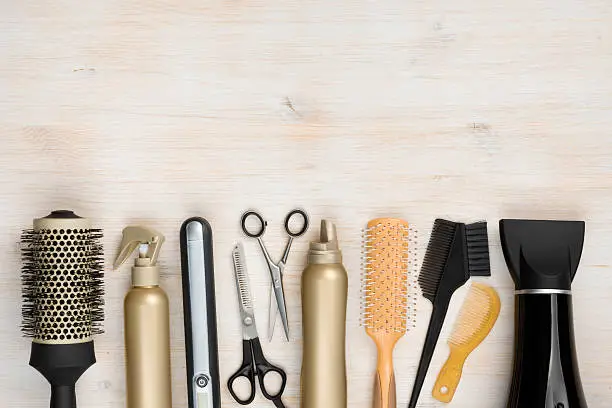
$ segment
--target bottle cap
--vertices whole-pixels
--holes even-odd
[[[342,263],[342,255],[338,245],[336,227],[331,221],[325,220],[321,220],[320,237],[319,241],[314,241],[310,243],[310,249],[308,255],[308,263],[320,264],[323,263]]]
[[[125,262],[132,253],[138,248],[138,256],[135,260],[132,270],[132,286],[155,286],[159,285],[159,269],[157,265],[157,259],[162,245],[165,239],[163,235],[157,231],[151,228],[136,226],[128,226],[123,231],[123,236],[118,257],[114,263],[114,268],[116,269]]]

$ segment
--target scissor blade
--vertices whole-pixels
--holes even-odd
[[[278,308],[274,289],[274,285],[270,285],[269,298],[269,305],[268,328],[268,341],[272,341],[278,315]]]
[[[277,305],[277,309],[280,315],[284,330],[286,339],[288,342],[289,338],[289,328],[288,324],[287,315],[286,304],[284,296],[284,290],[281,275],[281,278],[277,280],[273,280],[273,286]]]
[[[242,244],[238,242],[232,252],[232,256],[236,281],[236,285],[237,289],[241,313],[253,313],[253,305],[249,280],[244,257],[244,250]]]

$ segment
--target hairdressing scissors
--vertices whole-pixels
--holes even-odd
[[[285,408],[281,399],[286,385],[287,377],[285,372],[280,368],[269,363],[264,357],[256,326],[254,309],[252,301],[248,276],[244,259],[242,244],[237,244],[233,249],[232,254],[238,295],[243,339],[243,362],[239,369],[228,379],[228,388],[233,398],[241,405],[248,405],[254,401],[256,390],[255,376],[258,377],[260,389],[265,398],[273,402],[277,408]],[[246,378],[250,386],[250,392],[247,398],[241,399],[234,390],[234,382],[240,378]],[[280,387],[274,392],[269,392],[266,388],[265,377],[270,374],[279,375],[281,382]]]
[[[308,216],[302,209],[294,209],[288,213],[285,218],[284,225],[285,230],[289,237],[288,241],[285,247],[281,260],[277,263],[272,260],[262,238],[266,229],[267,223],[260,214],[254,211],[248,211],[244,213],[241,219],[241,224],[243,232],[249,237],[257,239],[268,266],[271,278],[271,283],[269,309],[269,321],[268,332],[269,340],[272,340],[275,325],[278,315],[280,314],[285,334],[287,340],[289,340],[289,329],[282,277],[284,270],[294,238],[301,236],[307,231],[309,224]],[[302,217],[303,222],[302,227],[296,232],[292,231],[290,225],[291,219],[296,216]],[[246,224],[250,217],[255,218],[260,225],[258,230],[254,232],[249,230]]]

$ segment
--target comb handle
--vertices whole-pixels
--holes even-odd
[[[450,345],[450,354],[439,374],[432,393],[437,400],[442,402],[449,403],[453,398],[461,378],[464,364],[469,354],[465,352],[462,348]]]

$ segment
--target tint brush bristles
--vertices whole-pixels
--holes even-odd
[[[487,222],[478,222],[476,223],[466,225],[466,237],[468,261],[470,276],[491,276],[488,240]]]

